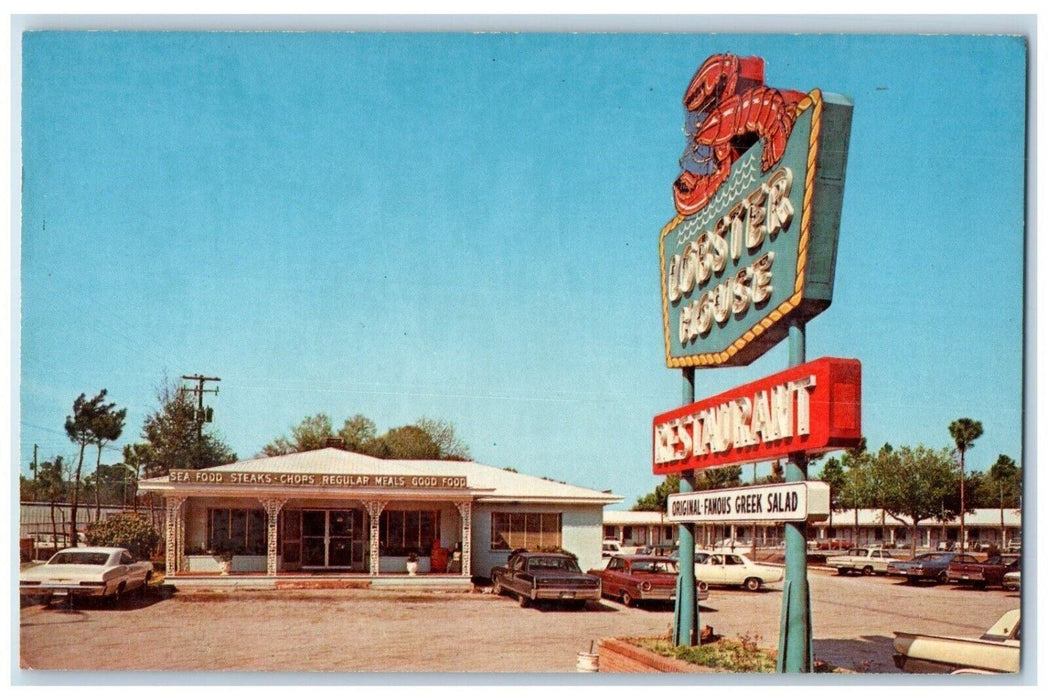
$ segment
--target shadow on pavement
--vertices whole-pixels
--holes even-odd
[[[857,639],[813,639],[814,656],[818,659],[834,666],[854,671],[858,673],[903,673],[894,666],[893,656],[893,637],[875,635],[862,637]]]

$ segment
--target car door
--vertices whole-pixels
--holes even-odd
[[[135,564],[135,560],[127,550],[121,552],[119,562],[123,569],[123,577],[126,579],[128,587],[140,578],[144,578],[144,572],[139,571]]]
[[[530,592],[530,586],[525,586],[524,575],[526,568],[526,558],[518,556],[512,559],[508,572],[509,586],[513,591],[523,594]]]
[[[625,562],[621,557],[615,556],[609,561],[604,578],[604,588],[610,595],[621,596],[624,584]]]
[[[704,581],[709,584],[722,584],[726,583],[725,576],[724,554],[712,554],[701,564],[696,564],[695,569],[696,577],[700,580]]]
[[[726,554],[723,558],[723,576],[725,584],[736,585],[741,585],[747,577],[748,573],[746,565],[743,559],[737,555],[731,554]]]

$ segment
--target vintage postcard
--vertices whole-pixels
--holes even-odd
[[[335,22],[328,31],[202,28],[176,31],[26,27],[19,44],[18,426],[19,595],[16,684],[56,683],[62,670],[102,682],[160,670],[167,682],[222,683],[220,671],[289,674],[296,680],[452,673],[526,684],[532,673],[607,680],[643,672],[663,683],[777,682],[778,674],[1019,674],[1029,670],[1020,634],[1032,494],[1024,493],[1024,378],[1030,33],[1021,32],[804,33],[666,29],[499,31],[496,25],[419,32],[418,24],[385,31]]]

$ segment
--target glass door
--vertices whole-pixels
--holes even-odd
[[[283,556],[282,564],[285,569],[292,570],[300,568],[302,547],[301,510],[287,510],[282,514],[283,526],[282,548]]]
[[[349,568],[351,564],[351,558],[353,531],[353,525],[352,510],[339,510],[337,511],[328,511],[328,567]]]
[[[326,522],[327,510],[303,510],[302,515],[302,567],[327,567],[326,528]]]

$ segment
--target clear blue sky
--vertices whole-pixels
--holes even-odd
[[[450,420],[478,461],[621,494],[626,508],[660,481],[650,473],[650,420],[681,402],[681,372],[664,367],[657,248],[659,230],[674,215],[670,192],[684,144],[682,94],[699,63],[717,51],[764,56],[770,86],[845,94],[855,105],[833,305],[808,325],[807,356],[857,357],[864,363],[864,430],[870,444],[947,446],[949,422],[967,415],[985,426],[967,464],[984,469],[1002,452],[1021,462],[1025,103],[1025,44],[1012,37],[809,35],[261,34],[26,33],[23,40],[20,467],[26,473],[36,443],[42,459],[75,454],[62,429],[76,395],[105,389],[129,413],[123,437],[103,461],[118,461],[120,445],[137,439],[163,376],[202,373],[223,378],[213,405],[217,429],[243,459],[308,415],[326,411],[336,425],[361,412],[384,430],[425,416]],[[710,395],[785,368],[782,345],[748,367],[697,372],[697,397]]]

